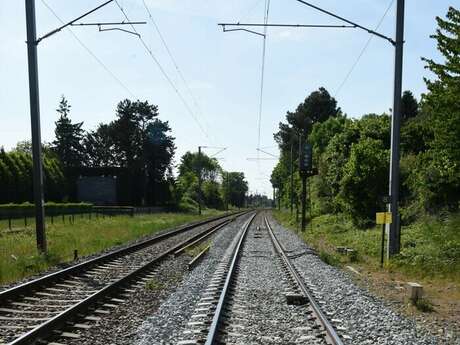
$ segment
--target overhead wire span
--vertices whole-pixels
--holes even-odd
[[[184,84],[193,101],[196,108],[200,114],[202,114],[202,110],[196,98],[184,76],[166,41],[161,31],[160,30],[158,25],[154,19],[152,14],[145,1],[146,0],[142,0],[145,9],[155,29],[159,36],[161,41],[177,72],[180,78]]]
[[[261,75],[260,92],[259,106],[258,127],[258,141],[257,148],[260,149],[261,133],[261,124],[263,108],[263,96],[264,86],[265,70],[266,50],[267,32],[267,28],[265,25],[264,30],[263,42],[262,57]],[[266,0],[264,12],[264,24],[267,25],[268,21],[270,6],[270,0]]]
[[[208,134],[202,126],[200,122],[191,108],[181,93],[158,60],[144,40],[140,34],[138,38],[147,52],[160,70],[164,77],[173,89],[180,99],[186,109],[200,129],[205,136],[209,138]],[[128,22],[130,22],[130,20],[122,6],[120,4],[118,0],[114,1]],[[138,33],[134,25],[130,25],[135,33]]]
[[[350,77],[362,57],[369,46],[371,42],[375,35],[371,35],[366,42],[359,54],[357,58],[353,64],[343,80],[337,89],[334,95],[335,98],[340,92]],[[387,15],[394,3],[394,0],[392,0],[381,18],[376,26],[374,30],[377,31],[380,27]]]
[[[118,84],[134,98],[136,97],[132,91],[109,69],[86,44],[84,44],[82,40],[72,31],[70,27],[65,27],[73,37],[97,62]],[[45,0],[40,0],[43,4],[53,15],[57,20],[63,24],[66,24],[53,9]]]

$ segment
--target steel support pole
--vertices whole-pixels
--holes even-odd
[[[199,188],[198,195],[198,214],[201,215],[202,213],[202,204],[201,206],[202,200],[201,201],[202,195],[202,170],[201,151],[201,146],[199,146],[198,149],[198,166],[199,164],[198,173],[198,190]]]
[[[230,193],[229,188],[229,173],[227,170],[226,177],[227,182],[226,185],[226,210],[228,213],[229,209],[229,191]]]
[[[301,230],[303,233],[306,229],[306,190],[307,178],[307,174],[303,173],[302,176],[302,187],[301,206]]]
[[[393,221],[390,226],[389,243],[389,255],[391,256],[400,253],[400,230],[399,201],[400,167],[400,137],[401,115],[402,82],[403,60],[404,32],[404,16],[405,0],[397,0],[395,52],[394,98],[393,113],[392,119],[391,136],[391,156],[390,167],[389,192],[391,200],[390,209]]]
[[[293,157],[293,142],[291,137],[290,157],[290,208],[291,218],[293,214],[293,202],[294,204],[293,195],[293,186],[294,180]]]
[[[39,95],[38,69],[37,52],[36,24],[35,11],[35,0],[25,0],[27,38],[28,58],[29,88],[30,104],[31,123],[32,141],[33,171],[33,183],[34,197],[37,247],[40,252],[46,253],[47,249],[47,244],[46,240],[44,214],[44,197],[43,176],[41,139],[40,118]]]

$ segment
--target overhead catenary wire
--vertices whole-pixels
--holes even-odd
[[[261,126],[263,107],[263,94],[264,90],[265,68],[266,54],[267,32],[268,29],[265,25],[264,30],[263,42],[262,55],[261,75],[260,92],[259,105],[258,128],[258,139],[257,148],[260,149],[261,135]],[[270,0],[266,0],[265,4],[264,15],[264,24],[267,24],[268,22],[270,6]]]
[[[187,102],[182,94],[176,86],[152,51],[148,46],[143,38],[139,34],[138,38],[141,43],[164,77],[173,89],[183,104],[189,114],[193,119],[201,131],[205,135],[208,139],[210,137],[201,124],[199,120]],[[115,2],[118,7],[128,22],[130,22],[130,20],[122,6],[120,5],[119,0],[115,0]],[[138,33],[134,25],[131,25],[132,29],[135,33]]]
[[[115,73],[110,70],[107,65],[105,65],[102,61],[83,41],[74,33],[70,27],[65,27],[73,37],[96,61],[122,88],[129,94],[135,99],[134,93],[115,75]],[[43,4],[53,15],[57,20],[63,24],[65,23],[49,4],[44,0],[40,0]]]
[[[146,0],[142,0],[145,9],[149,17],[151,22],[160,38],[161,41],[177,72],[180,78],[184,84],[193,101],[194,104],[199,113],[202,114],[202,110],[196,98],[184,76],[166,41],[161,31],[160,30],[158,25],[154,19],[152,14],[145,1]]]
[[[374,37],[372,34],[368,39],[357,57],[355,61],[347,73],[345,77],[337,89],[333,97],[337,97],[337,96],[340,92],[352,74],[362,57],[369,46],[371,42]],[[377,24],[375,28],[376,32],[380,27],[390,10],[394,3],[394,0],[391,0],[390,4],[389,5],[381,18]]]

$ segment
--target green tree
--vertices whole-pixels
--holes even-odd
[[[388,187],[386,182],[388,177],[389,152],[379,140],[365,138],[354,144],[351,147],[350,157],[344,167],[342,179],[340,183],[340,192],[338,197],[344,210],[351,215],[356,224],[363,226],[368,226],[373,224],[376,212],[382,208],[382,198],[387,192]]]
[[[460,11],[450,6],[446,19],[437,17],[438,28],[432,38],[436,39],[438,49],[444,58],[444,62],[436,62],[431,59],[422,59],[427,63],[426,67],[435,75],[436,79],[432,80],[425,79],[429,92],[421,98],[423,111],[429,114],[430,124],[433,131],[433,136],[429,145],[429,149],[421,158],[424,162],[419,183],[426,186],[427,190],[423,195],[433,195],[427,202],[428,208],[432,210],[447,207],[451,209],[458,209],[460,198],[460,73]]]
[[[223,174],[222,190],[224,198],[228,203],[237,207],[243,207],[245,200],[245,196],[248,191],[248,184],[246,180],[243,172],[227,172]]]
[[[172,196],[166,177],[172,168],[172,160],[175,151],[174,138],[170,135],[171,129],[168,123],[158,119],[159,114],[158,107],[146,101],[132,101],[125,99],[117,104],[116,120],[107,126],[100,126],[88,141],[96,141],[100,143],[95,151],[88,155],[93,161],[105,164],[112,164],[126,169],[129,175],[131,198],[134,203],[165,204]]]
[[[319,88],[319,90],[313,92],[300,104],[298,106],[294,112],[287,112],[286,117],[287,124],[280,122],[278,132],[274,134],[275,141],[277,142],[282,152],[286,154],[290,152],[291,142],[293,145],[295,156],[298,156],[299,135],[307,135],[312,129],[315,124],[324,122],[331,117],[336,117],[341,115],[341,110],[337,106],[337,102],[329,93],[325,88]]]
[[[52,144],[52,148],[59,158],[64,167],[76,167],[81,166],[84,159],[84,151],[82,143],[83,135],[83,130],[82,128],[83,122],[73,124],[69,116],[71,106],[63,95],[58,108],[59,119],[55,123],[56,126],[55,131],[55,139]]]
[[[116,120],[111,123],[111,136],[114,143],[116,152],[119,156],[119,160],[120,166],[137,169],[141,169],[145,162],[144,150],[147,139],[147,128],[159,114],[157,105],[150,105],[147,101],[131,101],[126,99],[118,103],[116,111]]]
[[[419,113],[419,105],[415,97],[414,96],[411,91],[404,91],[403,94],[401,102],[401,116],[403,121],[416,117]]]
[[[208,157],[205,153],[195,153],[187,152],[181,157],[181,161],[178,168],[179,172],[178,181],[178,187],[181,200],[192,200],[193,203],[197,203],[199,199],[198,179],[201,174],[202,186],[202,201],[209,207],[222,207],[223,201],[220,193],[220,189],[217,184],[217,180],[222,171],[222,170],[216,159]]]
[[[112,129],[111,125],[104,124],[100,123],[96,130],[85,133],[83,140],[83,144],[85,155],[85,165],[89,167],[116,167],[120,166],[120,162],[118,156],[112,136]]]

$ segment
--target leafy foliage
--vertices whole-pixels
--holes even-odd
[[[338,197],[343,206],[343,210],[352,216],[352,218],[357,224],[367,226],[371,225],[376,212],[383,208],[382,197],[387,193],[387,186],[386,182],[388,173],[389,152],[384,147],[381,141],[375,139],[365,138],[352,145],[349,159],[345,165],[343,171],[343,176],[340,182],[340,191]]]

